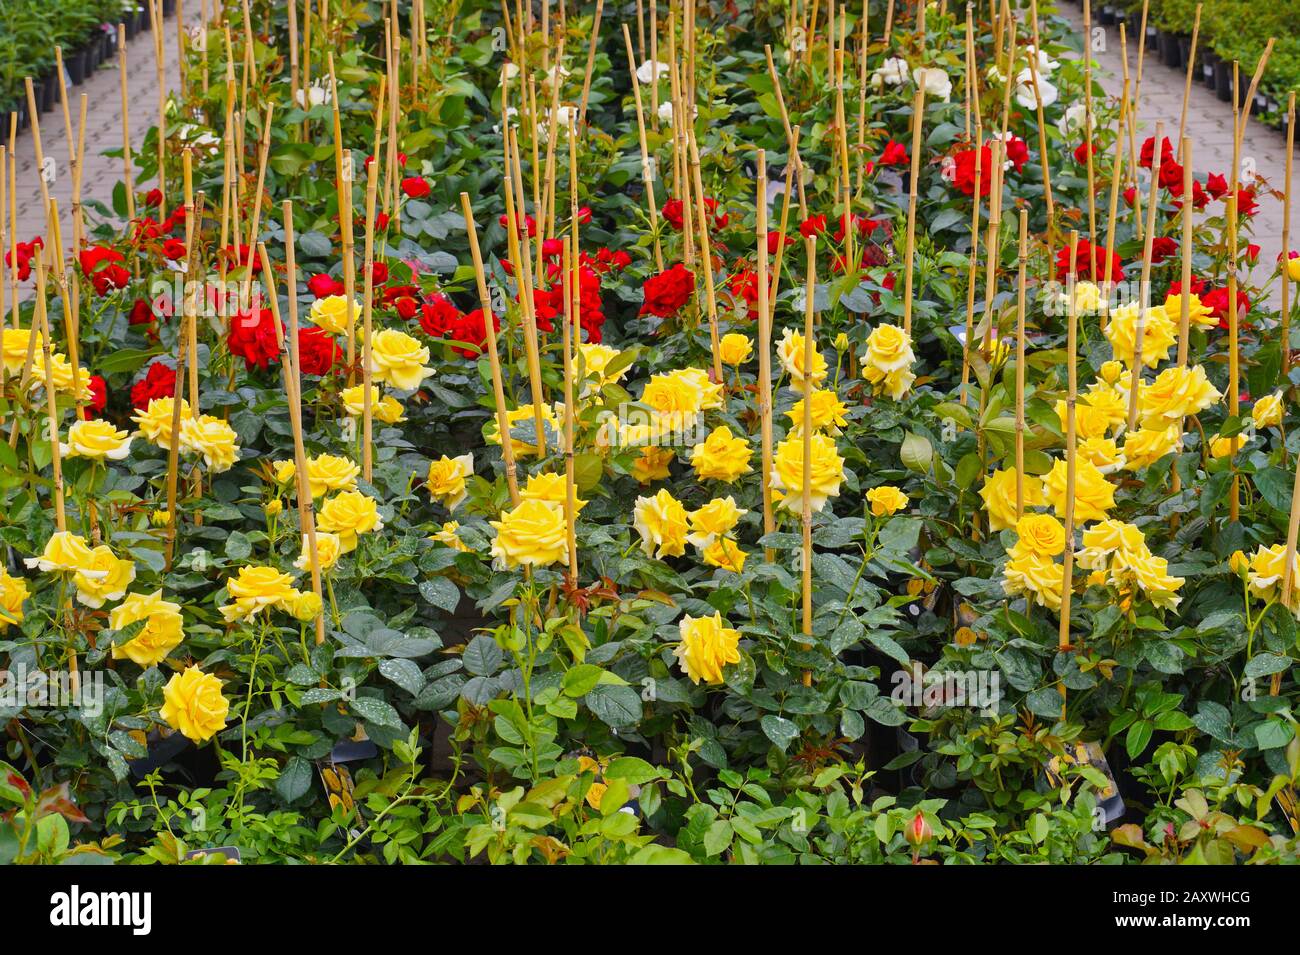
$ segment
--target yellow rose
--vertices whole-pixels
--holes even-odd
[[[41,555],[24,559],[24,563],[29,568],[36,568],[45,573],[54,572],[72,572],[84,570],[87,576],[107,576],[107,571],[93,568],[91,550],[83,537],[67,531],[60,531],[54,533],[48,541]]]
[[[346,334],[353,325],[361,307],[355,302],[350,303],[345,295],[334,295],[318,299],[311,306],[310,317],[313,323],[323,330],[334,335]]]
[[[132,438],[128,433],[117,429],[110,423],[101,419],[89,419],[72,422],[68,430],[68,439],[66,443],[60,442],[60,453],[66,457],[82,456],[94,460],[122,460],[128,455]]]
[[[285,608],[297,593],[288,574],[284,574],[269,566],[246,566],[239,569],[236,577],[227,580],[226,587],[231,602],[219,608],[226,622],[249,619],[265,609],[277,606]]]
[[[688,514],[692,533],[687,537],[691,544],[703,551],[708,549],[716,540],[729,534],[747,510],[738,508],[733,497],[717,498]]]
[[[458,534],[459,523],[455,521],[449,521],[442,524],[441,529],[431,537],[432,541],[444,544],[460,552],[471,552],[471,548],[462,541]]]
[[[1004,570],[1003,588],[1009,596],[1025,596],[1029,603],[1041,605],[1052,611],[1060,611],[1064,581],[1064,567],[1051,558],[1029,553],[1009,558]]]
[[[296,466],[292,460],[275,461],[272,464],[275,480],[281,484],[288,484],[294,481],[297,473]]]
[[[795,513],[801,513],[803,505],[804,457],[804,436],[787,438],[778,445],[773,461],[773,467],[770,479],[774,499],[779,497],[781,506]],[[810,480],[810,505],[814,512],[820,511],[830,497],[837,496],[844,476],[844,459],[839,455],[833,438],[816,433],[811,439],[812,457]]]
[[[1018,521],[1015,529],[1019,539],[1009,553],[1012,558],[1029,555],[1051,559],[1063,553],[1066,541],[1064,528],[1057,519],[1047,514],[1026,514]]]
[[[316,542],[316,556],[319,563],[319,568],[323,573],[335,567],[343,551],[341,542],[337,534],[318,530],[315,534]],[[301,554],[294,562],[295,567],[303,571],[310,571],[312,558],[309,535],[303,533]]]
[[[838,333],[833,341],[833,346],[836,351],[840,353],[848,351],[850,347],[850,340],[845,332]]]
[[[752,450],[748,442],[742,437],[733,435],[728,426],[722,425],[715,428],[704,441],[694,446],[691,453],[692,466],[701,480],[714,479],[729,483],[752,470],[749,463],[752,456]]]
[[[1105,393],[1079,395],[1075,405],[1075,431],[1077,439],[1103,438],[1112,427],[1126,419],[1126,406],[1114,391]],[[1058,400],[1055,409],[1064,433],[1068,427],[1068,406],[1064,400]],[[1114,396],[1114,401],[1109,400],[1108,395]],[[1119,410],[1118,421],[1114,413]]]
[[[357,491],[344,491],[326,500],[320,510],[317,526],[321,530],[339,535],[343,554],[356,549],[358,534],[382,529],[384,525],[377,508],[377,501]]]
[[[1211,458],[1218,459],[1228,457],[1233,455],[1240,445],[1240,436],[1227,437],[1217,436],[1211,440],[1209,451]]]
[[[1114,519],[1105,519],[1083,530],[1082,539],[1083,548],[1076,556],[1076,561],[1081,568],[1089,570],[1107,570],[1112,556],[1118,553],[1148,553],[1144,536],[1141,530],[1135,525]]]
[[[1126,424],[1128,412],[1128,401],[1127,390],[1095,383],[1088,392],[1080,397],[1075,410],[1085,404],[1095,413],[1105,417],[1108,429],[1114,429]]]
[[[1101,294],[1101,290],[1095,283],[1088,281],[1081,281],[1074,286],[1074,299],[1077,316],[1091,315],[1105,310],[1106,303]],[[1068,298],[1065,299],[1068,307]]]
[[[1198,413],[1221,399],[1221,394],[1207,379],[1203,368],[1199,365],[1187,367],[1172,366],[1161,371],[1151,383],[1143,385],[1138,392],[1140,418],[1143,429],[1162,429],[1174,426],[1180,429],[1185,418]]]
[[[140,621],[146,621],[143,628],[131,640],[112,646],[112,659],[128,658],[141,667],[154,666],[163,661],[169,653],[181,643],[183,636],[183,622],[180,604],[162,599],[162,589],[149,594],[128,593],[123,603],[113,610],[109,619],[110,628],[120,630]]]
[[[1230,556],[1228,563],[1231,571],[1239,576],[1243,575],[1249,570],[1250,562],[1242,550],[1238,549]]]
[[[1114,386],[1120,382],[1125,373],[1124,363],[1112,359],[1103,362],[1098,374],[1099,380],[1110,386]]]
[[[705,370],[698,368],[688,368],[670,372],[667,377],[686,386],[695,388],[699,394],[699,408],[705,410],[722,408],[724,404],[724,390],[722,384],[713,381]]]
[[[634,526],[640,535],[642,548],[646,555],[660,558],[684,555],[687,540],[688,518],[683,506],[667,489],[662,489],[652,497],[637,497],[634,509]]]
[[[1189,297],[1189,328],[1196,328],[1209,329],[1217,326],[1218,320],[1198,295],[1192,293]],[[1177,327],[1181,327],[1182,301],[1181,293],[1168,295],[1164,304],[1164,309],[1168,317]]]
[[[535,422],[534,404],[525,404],[507,412],[507,426],[513,432],[516,426],[526,423],[532,427]],[[554,436],[559,433],[559,423],[551,406],[543,403],[540,407],[544,430],[552,433],[548,440],[548,446],[554,446]],[[511,441],[515,459],[536,455],[537,445],[535,440],[526,443],[512,436]],[[500,445],[501,441],[496,415],[492,415],[484,430],[485,439],[489,444]]]
[[[1181,447],[1182,433],[1178,426],[1174,425],[1166,428],[1156,429],[1143,428],[1126,433],[1123,450],[1126,461],[1124,468],[1136,472],[1152,464]]]
[[[19,376],[26,364],[29,347],[33,356],[33,369],[37,368],[43,352],[43,340],[41,335],[35,334],[35,342],[31,341],[33,334],[33,329],[7,329],[3,330],[3,367],[9,376]]]
[[[1276,598],[1280,590],[1286,563],[1286,548],[1283,543],[1269,546],[1260,546],[1250,558],[1248,572],[1248,583],[1250,591],[1256,596],[1267,600]],[[1296,555],[1292,567],[1292,580],[1298,585],[1293,587],[1293,592],[1300,590],[1300,554]]]
[[[131,418],[138,425],[138,433],[154,444],[165,449],[170,449],[172,437],[172,426],[174,414],[174,397],[151,398],[146,410],[137,413]],[[188,402],[181,398],[181,418],[182,424],[192,416]]]
[[[268,517],[274,517],[279,515],[283,509],[283,504],[279,498],[273,498],[265,504],[264,511]]]
[[[4,632],[10,624],[21,624],[24,619],[24,603],[30,594],[25,580],[10,576],[7,571],[0,569],[0,633]]]
[[[501,520],[489,522],[497,533],[491,549],[491,555],[501,567],[508,569],[522,565],[543,566],[568,560],[567,525],[563,514],[558,506],[539,500],[523,500],[514,509],[502,513]]]
[[[889,485],[883,485],[867,490],[866,499],[869,503],[872,515],[878,517],[889,516],[908,506],[908,496],[897,487]]]
[[[1169,349],[1177,343],[1177,327],[1169,318],[1164,308],[1158,306],[1147,309],[1143,319],[1142,362],[1146,367],[1153,368],[1169,357]],[[1115,358],[1131,367],[1134,358],[1137,327],[1142,311],[1138,303],[1130,303],[1112,311],[1109,322],[1103,333],[1111,345]]]
[[[910,388],[915,379],[912,369],[915,359],[910,336],[899,327],[889,324],[882,324],[873,331],[867,341],[867,348],[862,357],[862,370],[864,378],[872,384],[877,394],[886,394],[895,400],[901,400]]]
[[[738,333],[730,333],[723,336],[719,344],[721,361],[727,365],[738,366],[746,362],[752,356],[753,350],[752,342],[746,335]]]
[[[314,591],[306,590],[297,593],[288,604],[286,608],[294,618],[302,622],[314,621],[323,611],[323,601]]]
[[[739,574],[743,571],[747,555],[735,542],[727,538],[719,538],[702,551],[702,558],[704,563],[709,566],[713,566]]]
[[[403,406],[397,399],[383,394],[377,386],[372,385],[370,391],[372,418],[387,424],[399,423],[405,419]],[[362,417],[364,413],[364,385],[357,385],[343,390],[340,395],[346,414],[351,417]]]
[[[425,378],[433,374],[433,369],[426,365],[430,356],[429,350],[410,335],[394,329],[384,329],[372,337],[371,348],[371,373],[375,380],[401,390],[413,390],[420,387]]]
[[[645,447],[640,450],[640,455],[633,463],[632,474],[640,484],[648,484],[655,480],[664,479],[670,477],[669,466],[674,457],[674,450],[656,447]]]
[[[846,413],[848,409],[835,392],[825,389],[817,389],[812,392],[811,405],[812,424],[814,431],[826,431],[833,435],[839,435],[843,427],[847,425]],[[800,398],[786,414],[791,420],[790,435],[801,435],[804,421],[804,403],[808,398]]]
[[[640,401],[658,414],[653,426],[660,433],[684,430],[692,426],[703,409],[704,395],[695,381],[671,375],[654,375],[644,387]]]
[[[321,497],[332,491],[356,489],[356,478],[360,475],[360,468],[348,458],[330,454],[322,454],[306,460],[306,469],[310,491],[313,497]]]
[[[1300,282],[1300,255],[1293,251],[1289,251],[1285,264],[1286,274],[1291,281]]]
[[[1084,440],[1078,444],[1077,449],[1078,453],[1093,464],[1105,475],[1121,468],[1124,463],[1124,459],[1114,440],[1102,437],[1091,437]]]
[[[51,357],[50,377],[53,382],[57,394],[72,394],[74,381],[74,370],[69,360],[61,353],[53,353]],[[89,384],[90,373],[85,367],[77,367],[76,372],[76,382],[79,386],[80,399],[83,403],[94,399]],[[45,385],[45,371],[43,358],[37,358],[33,364],[33,375],[30,385],[32,391]]]
[[[183,420],[179,439],[182,450],[202,456],[211,471],[217,473],[226,471],[237,461],[239,452],[234,431],[224,420],[210,415],[202,415],[196,418],[190,417]]]
[[[724,679],[724,666],[739,663],[739,631],[725,626],[720,613],[715,612],[714,616],[695,618],[685,614],[679,625],[680,642],[673,652],[681,666],[693,683],[721,684]]]
[[[599,343],[579,343],[577,347],[586,379],[594,379],[597,388],[616,382],[625,375],[630,366],[626,363],[611,374],[607,371],[613,361],[621,355],[621,351]]]
[[[1276,427],[1281,425],[1283,418],[1283,397],[1280,391],[1272,394],[1263,396],[1256,401],[1252,410],[1252,419],[1257,427]]]
[[[827,378],[827,362],[818,349],[813,348],[811,372],[805,368],[806,354],[806,343],[803,335],[791,328],[786,328],[778,345],[778,358],[786,372],[790,377],[790,386],[793,391],[802,394],[806,393],[810,385],[814,388],[819,387]]]
[[[136,576],[134,562],[128,559],[118,559],[107,545],[100,545],[91,550],[88,563],[76,572],[73,579],[77,590],[77,599],[83,604],[93,609],[98,609],[107,601],[120,599]]]
[[[1145,547],[1139,552],[1122,552],[1111,565],[1111,580],[1120,590],[1131,593],[1135,587],[1143,591],[1156,607],[1172,610],[1177,607],[1181,599],[1175,592],[1185,583],[1183,578],[1171,576],[1167,573],[1168,563],[1166,559],[1152,555]]]
[[[538,500],[553,504],[559,507],[562,513],[566,512],[568,499],[566,475],[557,473],[543,473],[530,476],[526,486],[521,493],[521,500]],[[575,487],[575,517],[588,502],[577,497]]]
[[[990,528],[995,531],[1013,528],[1018,520],[1016,509],[1016,472],[1012,469],[994,471],[986,480],[979,493],[990,521]],[[1023,478],[1023,508],[1044,505],[1043,485],[1038,477],[1026,474]]]
[[[472,453],[467,453],[453,458],[443,455],[440,459],[431,461],[426,478],[426,484],[432,497],[440,502],[449,510],[455,510],[467,497],[467,478],[473,475],[474,466]]]
[[[159,712],[160,718],[194,742],[206,741],[226,726],[229,704],[222,694],[220,681],[212,675],[203,673],[197,666],[190,666],[182,673],[173,675],[164,688],[164,703]]]
[[[1077,460],[1076,465],[1074,520],[1077,525],[1092,520],[1103,520],[1106,516],[1106,512],[1114,506],[1114,488],[1091,462],[1084,460]],[[1066,461],[1056,461],[1044,483],[1046,498],[1060,518],[1065,516],[1067,467]]]

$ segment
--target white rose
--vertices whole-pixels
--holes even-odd
[[[883,64],[872,73],[872,84],[877,87],[884,85],[898,86],[904,83],[908,76],[909,70],[906,60],[896,57],[885,59]]]
[[[913,82],[919,87],[924,88],[927,99],[936,99],[946,102],[951,98],[952,84],[946,72],[936,67],[918,67],[913,72]]]
[[[1037,103],[1035,95],[1033,74],[1031,70],[1025,68],[1016,78],[1017,85],[1015,95],[1017,103],[1025,110],[1036,109]],[[1053,104],[1058,99],[1058,90],[1051,82],[1040,76],[1037,83],[1039,97],[1044,108]]]
[[[1072,139],[1074,135],[1083,130],[1086,124],[1086,106],[1081,103],[1075,103],[1067,108],[1057,123],[1057,128],[1065,139]]]
[[[669,72],[670,67],[666,63],[647,60],[638,67],[636,74],[638,81],[644,85],[649,85],[657,81]]]

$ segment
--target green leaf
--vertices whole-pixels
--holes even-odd
[[[431,604],[449,613],[454,613],[460,601],[460,591],[454,582],[444,577],[435,577],[421,582],[418,587],[421,597]]]
[[[349,708],[364,720],[379,726],[398,729],[403,726],[397,711],[385,701],[372,697],[360,697],[349,703]]]
[[[562,683],[565,694],[574,698],[582,697],[596,687],[601,681],[601,676],[605,671],[600,667],[590,664],[578,664],[565,672]]]
[[[1154,729],[1153,723],[1148,720],[1138,720],[1131,725],[1127,731],[1125,743],[1127,752],[1130,759],[1135,760],[1145,751],[1151,739]]]
[[[604,780],[621,779],[626,781],[631,785],[641,785],[664,776],[664,772],[639,757],[620,757],[611,761],[609,765],[603,774]]]
[[[291,802],[307,793],[310,787],[312,779],[312,767],[309,761],[299,756],[294,756],[289,759],[276,782],[275,787],[277,792],[285,802]]]
[[[491,676],[499,669],[503,661],[503,651],[490,636],[479,634],[473,638],[465,648],[462,659],[466,671],[477,676]]]
[[[773,714],[769,714],[762,717],[760,724],[765,735],[784,753],[790,745],[799,735],[799,728],[795,723],[788,719]]]
[[[918,473],[928,473],[933,455],[933,449],[929,440],[923,436],[912,432],[908,432],[900,448],[900,459],[905,467]]]
[[[379,664],[379,672],[388,679],[413,695],[418,695],[425,685],[425,679],[419,666],[409,659],[401,658],[383,659]]]
[[[642,705],[640,696],[632,687],[603,684],[599,684],[585,696],[584,700],[589,709],[599,718],[608,725],[616,728],[635,725],[642,717]]]

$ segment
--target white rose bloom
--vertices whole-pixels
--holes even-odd
[[[520,68],[514,62],[508,62],[505,66],[505,75],[508,80],[514,80],[520,73]]]
[[[671,101],[664,101],[659,106],[657,114],[660,121],[664,123],[671,123],[673,120],[673,110]]]
[[[986,72],[986,79],[992,84],[997,85],[1002,83],[1004,78],[998,66],[995,64],[989,66]]]
[[[1057,124],[1058,129],[1064,138],[1069,139],[1085,128],[1086,123],[1086,106],[1081,103],[1075,103],[1067,108]]]
[[[296,97],[298,105],[305,110],[316,106],[323,105],[330,102],[330,90],[322,81],[316,80],[308,87],[297,91]]]
[[[1031,70],[1025,68],[1016,78],[1017,86],[1015,92],[1016,101],[1020,107],[1027,110],[1036,109],[1037,103],[1035,95],[1033,74]],[[1037,86],[1042,105],[1045,108],[1055,103],[1058,97],[1058,90],[1052,83],[1043,77],[1039,75]]]
[[[1044,76],[1050,76],[1059,65],[1057,61],[1052,60],[1050,56],[1043,51],[1037,51],[1033,44],[1030,44],[1025,48],[1027,57],[1037,56],[1037,68],[1040,79]]]
[[[872,85],[879,88],[882,84],[893,86],[902,85],[906,80],[909,73],[909,67],[906,60],[896,57],[885,59],[883,64],[872,73]]]
[[[636,74],[638,81],[644,85],[650,85],[669,73],[670,68],[666,63],[647,60],[638,67]]]
[[[556,64],[548,70],[543,81],[543,86],[549,88],[555,81],[558,74],[561,84],[571,73],[559,64]]]
[[[936,67],[918,67],[913,72],[913,80],[916,85],[924,89],[927,99],[935,99],[946,102],[951,98],[952,84],[946,72]]]

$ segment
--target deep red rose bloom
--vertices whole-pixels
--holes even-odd
[[[186,253],[186,248],[183,240],[175,238],[169,238],[164,242],[162,253],[165,258],[175,261],[184,257]]]
[[[155,208],[161,205],[162,197],[162,192],[157,188],[152,188],[144,195],[143,204],[148,208]]]
[[[737,304],[744,302],[746,307],[746,317],[751,320],[755,319],[758,314],[756,306],[758,292],[757,271],[746,268],[731,275],[728,280],[729,289]]]
[[[1252,243],[1247,245],[1245,255],[1247,262],[1252,265],[1256,263],[1258,259],[1261,247],[1257,244]]]
[[[156,320],[150,304],[146,299],[136,299],[133,304],[129,316],[129,325],[133,326],[142,325],[150,325]]]
[[[102,297],[112,290],[124,288],[130,280],[130,274],[120,263],[126,259],[119,251],[102,246],[92,246],[80,252],[80,263],[84,274],[90,278],[97,294]]]
[[[682,231],[684,223],[683,212],[683,204],[682,200],[676,199],[668,199],[664,204],[661,210],[661,215],[676,231]]]
[[[1237,215],[1243,218],[1247,218],[1254,215],[1258,209],[1258,204],[1256,200],[1256,194],[1253,187],[1239,189],[1237,193]]]
[[[1163,161],[1159,169],[1159,181],[1161,186],[1167,189],[1176,196],[1181,196],[1183,185],[1184,171],[1183,166],[1172,159]]]
[[[443,338],[460,318],[460,312],[446,296],[441,294],[435,294],[429,301],[420,306],[419,324],[426,334],[433,338]]]
[[[1153,265],[1161,263],[1168,257],[1175,254],[1178,248],[1178,243],[1173,237],[1155,237],[1152,242],[1151,262]]]
[[[1228,193],[1229,188],[1225,174],[1208,174],[1205,188],[1211,197],[1217,199]]]
[[[134,222],[133,242],[138,244],[142,242],[161,238],[163,230],[160,224],[150,217],[146,216]]]
[[[450,338],[455,341],[466,343],[471,347],[454,346],[454,350],[466,358],[474,358],[481,354],[487,339],[484,313],[482,309],[477,309],[462,315],[458,315],[451,330]],[[493,314],[493,328],[499,331],[499,319]]]
[[[977,189],[977,184],[975,180],[975,169],[977,153],[975,149],[967,149],[953,155],[954,165],[952,171],[952,180],[955,187],[966,196],[975,196]],[[980,178],[978,184],[978,196],[988,196],[991,189],[992,173],[992,156],[990,147],[984,145],[979,148]]]
[[[1152,168],[1155,148],[1154,137],[1148,137],[1142,145],[1140,153],[1140,167],[1148,169]],[[1173,148],[1169,137],[1162,137],[1160,162],[1163,163],[1173,158]]]
[[[105,246],[90,246],[80,252],[79,259],[84,275],[90,277],[100,268],[107,264],[124,262],[125,258],[123,254]]]
[[[17,254],[17,276],[19,281],[25,281],[30,278],[32,269],[31,264],[38,248],[43,248],[43,241],[39,236],[27,243],[19,242],[15,243],[14,248],[4,252],[4,263],[12,269],[14,265],[12,256],[15,250]]]
[[[1097,148],[1095,144],[1090,145],[1085,142],[1081,142],[1074,150],[1073,155],[1075,162],[1081,165],[1086,165],[1089,154],[1089,150],[1094,157],[1097,152]]]
[[[419,308],[419,303],[414,297],[408,296],[403,296],[396,299],[394,303],[395,308],[400,318],[404,320],[408,321],[415,317]]]
[[[534,288],[533,304],[535,325],[540,332],[549,333],[554,330],[554,323],[561,315],[563,303],[563,292],[559,286],[550,289],[540,288]]]
[[[1197,276],[1193,275],[1190,285],[1191,293],[1199,296],[1204,292],[1205,286],[1204,280]],[[1181,281],[1175,281],[1170,284],[1167,295],[1180,295],[1182,290]]]
[[[690,298],[695,288],[695,277],[682,263],[677,263],[667,270],[649,277],[643,285],[644,302],[639,314],[649,314],[664,318],[672,317]]]
[[[387,286],[382,293],[382,300],[385,305],[391,306],[399,299],[405,297],[416,298],[420,296],[421,292],[420,288],[415,285]]]
[[[1074,272],[1077,278],[1083,280],[1100,281],[1106,277],[1105,253],[1103,248],[1096,248],[1096,255],[1099,276],[1094,276],[1092,270],[1093,246],[1086,240],[1080,239],[1077,244]],[[1059,250],[1057,257],[1057,280],[1064,282],[1071,272],[1068,246]],[[1110,280],[1114,282],[1124,281],[1124,274],[1119,253],[1112,253],[1112,257],[1109,275]]]
[[[1212,289],[1201,294],[1201,300],[1213,316],[1220,319],[1220,326],[1226,328],[1230,300],[1228,296],[1228,290],[1225,286]],[[1247,294],[1239,289],[1237,295],[1237,314],[1239,320],[1245,316],[1251,306]]]
[[[228,245],[225,249],[225,253],[232,266],[236,268],[251,267],[251,272],[255,275],[261,273],[261,266],[260,257],[254,254],[247,244],[242,244],[235,245]]]
[[[105,380],[99,374],[92,374],[87,381],[87,386],[91,392],[91,398],[86,407],[86,415],[87,419],[99,417],[106,406],[107,400],[107,389]]]
[[[815,215],[809,217],[800,224],[799,228],[800,234],[806,238],[816,236],[820,236],[825,234],[827,230],[827,217],[824,215]]]
[[[130,394],[132,406],[137,410],[146,410],[150,401],[156,398],[173,397],[175,392],[176,376],[175,370],[159,361],[154,361],[149,365],[146,375],[132,386]]]
[[[376,216],[376,229],[381,232],[385,231],[388,227],[390,220],[389,214],[380,212]]]
[[[877,166],[905,165],[910,161],[905,145],[891,139],[886,144],[880,156],[876,161]]]
[[[558,259],[562,254],[564,248],[564,244],[562,240],[557,238],[543,239],[542,248],[543,257],[549,259]]]
[[[1131,207],[1134,205],[1136,196],[1136,188],[1133,186],[1129,186],[1124,189],[1123,194],[1126,204]]]
[[[578,210],[577,217],[579,224],[585,224],[590,222],[592,218],[592,211],[589,206],[581,206]]]
[[[530,238],[536,236],[536,222],[533,216],[529,215],[524,215],[523,220],[524,226],[518,227],[519,234],[522,236],[526,233]],[[506,215],[502,214],[498,220],[499,224],[503,229],[507,228],[508,219]],[[519,221],[517,214],[515,222]]]
[[[411,199],[422,199],[430,195],[431,189],[430,185],[424,177],[420,176],[406,177],[401,182],[401,189],[406,196]]]
[[[852,221],[857,236],[865,236],[870,234],[878,227],[879,223],[866,217],[853,214]],[[841,215],[839,222],[839,226],[833,237],[836,242],[843,242],[846,234],[846,222],[847,216]]]
[[[1029,157],[1029,151],[1026,141],[1012,133],[1009,133],[1004,145],[1004,155],[1006,160],[1010,162],[1017,173],[1021,172]]]
[[[345,294],[345,285],[343,281],[331,277],[325,274],[319,274],[311,277],[307,282],[308,289],[316,299]]]
[[[387,280],[389,276],[389,269],[386,263],[382,262],[374,262],[372,265],[372,285],[376,287],[384,284]]]
[[[344,358],[343,350],[329,333],[320,328],[312,326],[300,329],[298,339],[300,364],[302,373],[316,375],[325,375]]]
[[[793,244],[795,240],[779,231],[769,231],[767,234],[767,250],[769,255],[775,255],[783,241],[786,246],[787,245]]]
[[[252,312],[241,312],[232,318],[228,339],[228,346],[231,353],[244,359],[248,370],[268,368],[271,363],[279,360],[279,349],[275,331],[273,314],[268,307]]]

